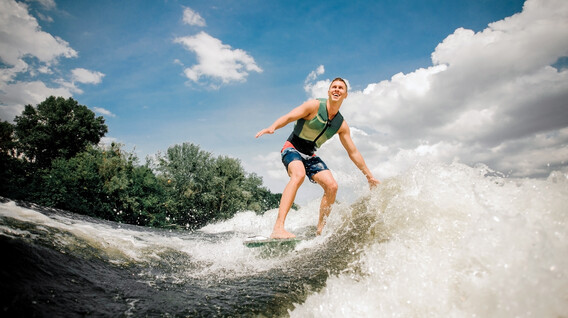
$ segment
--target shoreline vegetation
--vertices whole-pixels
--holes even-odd
[[[67,99],[51,96],[35,107],[27,104],[21,115],[16,117],[13,124],[6,121],[0,121],[0,196],[14,200],[20,200],[51,208],[55,208],[117,222],[151,227],[196,229],[215,221],[231,218],[236,212],[248,210],[260,213],[277,207],[282,194],[270,192],[263,184],[262,178],[254,173],[246,173],[239,160],[225,156],[215,156],[190,142],[172,147],[141,164],[135,154],[124,150],[122,144],[114,143],[108,146],[99,145],[100,140],[109,131],[102,116],[96,117],[92,111],[71,98]]]

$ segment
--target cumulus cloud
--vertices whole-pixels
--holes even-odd
[[[115,117],[115,114],[114,114],[110,111],[104,108],[99,107],[95,107],[92,109],[96,112],[95,113],[103,115],[110,117]]]
[[[18,82],[7,85],[0,84],[0,96],[1,100],[0,109],[0,118],[3,120],[11,120],[20,115],[23,110],[25,105],[36,105],[42,102],[49,96],[60,96],[66,98],[72,97],[72,95],[68,88],[63,87],[55,88],[47,87],[45,83],[40,81],[32,81],[30,82]]]
[[[248,53],[240,49],[233,49],[230,45],[224,44],[219,39],[215,38],[204,32],[201,32],[196,35],[176,38],[173,42],[181,44],[188,50],[196,54],[198,64],[192,66],[184,69],[185,76],[190,80],[196,83],[201,83],[202,79],[213,82],[212,87],[216,81],[224,84],[244,81],[250,72],[262,72],[262,70]]]
[[[311,72],[307,77],[305,81],[305,83],[308,83],[314,81],[318,76],[323,74],[325,73],[325,69],[324,65],[320,65],[317,69]]]
[[[205,21],[200,15],[200,14],[194,11],[190,8],[189,7],[185,7],[183,13],[183,21],[184,23],[189,25],[203,27],[206,25]]]
[[[92,71],[82,68],[77,68],[72,70],[72,77],[73,81],[81,83],[94,84],[98,84],[102,82],[102,78],[105,76],[103,73],[96,71]]]
[[[352,137],[375,176],[382,179],[396,175],[420,161],[427,160],[446,162],[458,161],[471,165],[480,163],[511,176],[544,177],[554,170],[568,171],[568,68],[551,66],[568,57],[568,2],[563,0],[528,0],[520,13],[490,24],[480,32],[459,28],[445,38],[432,53],[432,65],[419,69],[407,74],[400,73],[387,80],[367,85],[364,90],[352,91],[340,109],[351,128]],[[361,184],[365,183],[357,169],[346,156],[338,138],[334,137],[317,152],[333,171],[342,187],[352,186],[353,176],[358,176]],[[304,87],[310,97],[325,97],[330,79],[316,81],[317,70],[309,74]]]
[[[433,65],[407,74],[397,74],[388,80],[368,85],[363,91],[351,92],[342,110],[351,125],[366,130],[383,143],[393,148],[382,156],[386,159],[399,149],[416,151],[425,145],[437,150],[429,154],[447,160],[457,159],[472,164],[481,162],[513,175],[542,175],[547,173],[547,166],[566,166],[566,145],[568,139],[564,131],[568,125],[568,72],[551,67],[558,59],[568,55],[568,2],[560,0],[527,0],[522,12],[490,24],[481,33],[459,28],[440,43],[432,54]],[[374,161],[379,166],[384,159]]]
[[[64,79],[53,74],[61,74],[61,70],[55,71],[61,58],[75,58],[79,55],[66,41],[42,30],[36,19],[29,12],[27,4],[10,0],[0,1],[0,59],[4,67],[0,68],[0,117],[4,120],[11,120],[23,110],[24,105],[30,104],[35,105],[51,95],[69,98],[74,93],[82,93],[80,89],[76,87],[75,82],[86,84],[99,84],[104,74],[80,68],[75,69],[69,74],[70,79]],[[55,8],[55,2],[51,0],[38,1],[46,9],[50,10]],[[15,80],[19,77],[29,79],[25,81]],[[43,75],[42,80],[36,79],[39,74]]]
[[[10,0],[0,2],[0,45],[0,56],[3,63],[12,66],[22,63],[25,57],[31,56],[36,58],[45,65],[52,65],[60,57],[72,58],[77,56],[77,52],[70,47],[67,42],[46,32],[42,31],[36,19],[29,14],[26,4]]]

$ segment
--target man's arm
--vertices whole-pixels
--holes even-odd
[[[350,158],[353,162],[361,171],[365,176],[371,188],[380,184],[380,181],[374,178],[371,172],[368,168],[365,162],[363,157],[356,147],[351,138],[349,126],[347,124],[345,120],[338,131],[339,138],[343,146],[346,150]]]
[[[281,128],[285,126],[291,122],[293,122],[301,118],[310,119],[316,114],[319,107],[319,100],[310,100],[305,102],[301,105],[295,108],[285,115],[279,118],[270,126],[260,131],[256,134],[255,139],[265,134],[273,134],[276,130]]]

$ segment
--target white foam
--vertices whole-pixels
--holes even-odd
[[[366,248],[361,257],[350,266],[359,270],[330,277],[324,289],[313,295],[291,312],[292,317],[522,317],[561,317],[568,312],[568,186],[566,175],[556,173],[546,180],[511,180],[483,176],[489,171],[484,167],[471,168],[457,164],[449,166],[436,165],[416,167],[404,175],[386,181],[377,195],[385,199],[369,209],[370,213],[382,214],[377,229],[388,233],[389,241],[375,242]]]
[[[79,252],[88,246],[112,263],[118,264],[139,263],[144,264],[163,260],[164,253],[177,253],[178,255],[168,259],[171,272],[164,274],[172,279],[181,280],[189,278],[203,278],[212,279],[252,275],[256,272],[262,272],[281,265],[285,259],[295,255],[286,255],[276,258],[262,257],[260,250],[244,247],[243,240],[250,235],[270,235],[278,210],[271,210],[262,215],[258,215],[253,212],[240,212],[232,219],[209,225],[196,232],[186,231],[171,232],[133,227],[117,227],[110,223],[93,222],[89,219],[83,220],[59,214],[47,215],[35,210],[17,206],[12,202],[0,204],[0,215],[28,223],[36,229],[31,232],[19,230],[8,227],[0,227],[1,234],[14,237],[16,236],[47,240],[63,251],[70,248]],[[306,208],[299,211],[291,211],[287,226],[292,231],[308,224],[315,224],[318,215]],[[208,233],[212,235],[213,239],[207,240]],[[312,215],[308,221],[304,214]],[[147,273],[143,275],[154,275]]]

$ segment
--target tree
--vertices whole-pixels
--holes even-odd
[[[159,156],[158,161],[158,169],[162,174],[162,178],[167,181],[168,201],[167,205],[171,213],[170,218],[173,223],[184,224],[189,227],[197,227],[204,224],[207,220],[211,219],[212,212],[210,201],[212,197],[210,191],[210,186],[209,182],[213,175],[213,160],[211,153],[201,150],[199,146],[189,143],[184,143],[181,145],[176,145],[169,148],[164,156]]]
[[[271,209],[278,208],[281,197],[281,193],[273,193],[265,187],[263,185],[263,181],[261,177],[254,173],[249,173],[244,181],[243,185],[246,203],[246,209],[254,211],[258,213],[263,213]],[[292,208],[297,210],[298,206],[294,203]]]
[[[120,145],[114,143],[109,147],[102,148],[89,146],[87,150],[68,160],[61,158],[53,160],[50,168],[41,170],[42,185],[36,199],[39,204],[68,210],[78,213],[98,217],[109,220],[138,225],[163,226],[165,222],[164,207],[164,187],[158,180],[149,167],[136,165],[137,159],[135,155],[121,150]]]
[[[22,115],[15,118],[15,134],[17,139],[19,151],[30,161],[34,162],[41,168],[49,167],[52,161],[57,158],[70,159],[90,145],[96,145],[108,130],[102,116],[96,117],[94,113],[85,106],[79,104],[72,98],[67,99],[51,96],[41,103],[35,108],[30,105],[26,105]]]
[[[22,194],[22,185],[26,184],[24,176],[25,176],[25,168],[15,157],[15,151],[16,143],[14,139],[14,126],[10,123],[3,120],[0,124],[0,195],[12,197],[20,197]]]
[[[164,195],[163,186],[158,180],[152,171],[148,166],[141,166],[137,165],[138,159],[134,154],[121,150],[120,145],[112,142],[111,146],[102,151],[102,159],[99,164],[98,173],[102,180],[102,191],[112,207],[113,220],[130,224],[143,225],[160,226],[164,217],[162,217]]]
[[[237,211],[252,210],[261,212],[278,206],[280,195],[272,193],[262,186],[262,179],[254,174],[247,176],[239,160],[224,156],[212,157],[211,153],[200,150],[199,146],[189,143],[170,147],[164,156],[158,156],[158,170],[167,187],[168,199],[167,205],[172,223],[193,228],[199,227],[211,221],[231,218]]]
[[[5,155],[12,156],[14,155],[14,151],[16,144],[14,138],[14,126],[10,123],[6,121],[0,121],[0,154]]]
[[[103,191],[104,180],[99,173],[100,166],[103,160],[103,152],[91,147],[87,150],[70,159],[58,158],[53,160],[49,169],[42,169],[38,174],[42,177],[41,187],[33,193],[30,194],[36,202],[41,205],[69,210],[81,214],[98,217],[110,220],[115,220],[111,208],[112,201],[107,199],[107,195]]]
[[[224,156],[220,156],[214,161],[215,173],[211,182],[213,186],[211,191],[213,208],[216,212],[216,218],[223,219],[227,219],[231,217],[240,210],[244,210],[247,207],[245,195],[245,190],[243,186],[245,179],[245,172],[241,165],[239,160]]]

